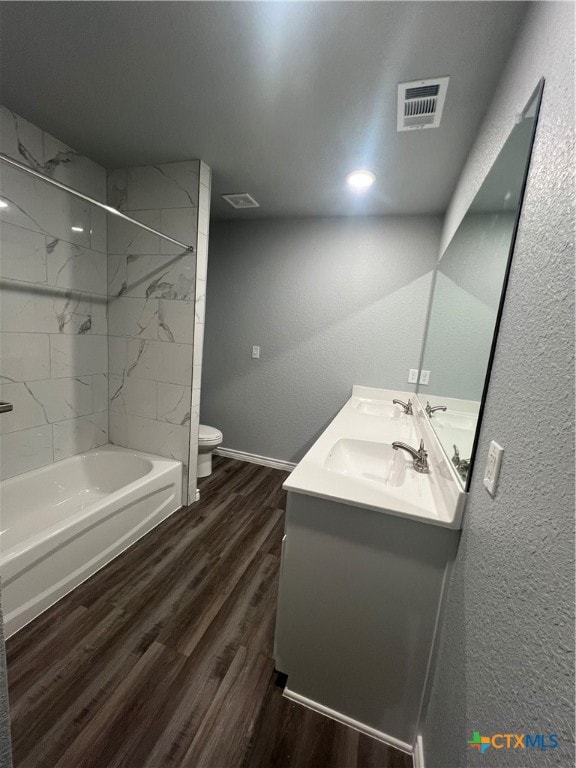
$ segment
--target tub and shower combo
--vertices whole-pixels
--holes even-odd
[[[14,402],[0,403],[0,434],[4,480],[0,484],[0,574],[5,637],[10,637],[150,531],[187,502],[187,463],[153,454],[182,457],[195,440],[191,430],[182,437],[191,419],[180,404],[193,388],[181,359],[185,359],[193,377],[191,338],[179,345],[158,335],[132,339],[142,328],[130,326],[131,316],[115,318],[120,331],[109,335],[110,296],[122,296],[127,285],[136,293],[127,302],[147,302],[146,279],[156,285],[159,273],[180,304],[162,310],[186,309],[194,318],[193,280],[181,277],[195,273],[197,246],[179,241],[16,160],[22,144],[15,141],[11,157],[0,151],[3,180],[1,214],[3,233],[2,293],[3,297],[2,332],[9,339],[0,357],[1,397]],[[113,370],[108,358],[111,338],[137,350],[132,368],[139,362],[147,367],[139,384],[143,392],[137,413],[110,407]],[[108,407],[108,421],[119,413],[150,417],[140,420],[139,450],[109,444],[105,403]],[[124,287],[110,293],[111,274],[105,240],[106,216],[116,225],[117,254],[112,259],[136,272],[124,275]],[[72,425],[93,418],[96,440]],[[157,250],[128,250],[138,236]],[[156,396],[156,370],[164,384],[162,404]],[[185,223],[196,214],[195,208],[177,209]],[[88,163],[72,153],[79,174]],[[56,444],[56,426],[68,442]],[[195,178],[185,162],[185,183]],[[183,193],[177,175],[172,194]],[[170,442],[172,431],[179,436],[176,450]],[[178,381],[166,377],[166,370],[176,370]],[[19,127],[18,118],[7,112],[10,124]],[[51,435],[48,447],[37,436]],[[95,243],[94,224],[103,240]],[[168,318],[163,316],[165,333],[169,333]],[[41,356],[42,349],[48,350],[47,363]],[[19,453],[10,453],[8,446],[17,446]],[[98,169],[106,187],[105,170]],[[19,443],[14,434],[27,436]]]
[[[108,445],[5,480],[0,485],[1,522],[0,541],[0,572],[5,636],[9,637],[97,571],[180,507],[182,499],[182,462]]]

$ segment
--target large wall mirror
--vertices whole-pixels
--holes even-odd
[[[420,369],[430,371],[429,385],[418,387],[418,399],[426,412],[447,456],[451,460],[464,487],[468,489],[475,455],[479,429],[514,245],[544,82],[541,80],[510,134],[453,237],[439,259],[430,303]]]

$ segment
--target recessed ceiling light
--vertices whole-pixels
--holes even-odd
[[[71,229],[72,231],[77,232],[84,232],[84,230],[82,227],[76,226],[72,226]]]
[[[372,171],[363,169],[353,171],[347,175],[346,179],[349,186],[356,190],[364,190],[370,187],[374,182],[376,178],[375,174]]]
[[[2,200],[0,200],[0,208],[7,208],[9,204]]]

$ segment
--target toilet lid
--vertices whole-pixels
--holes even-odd
[[[222,440],[223,436],[220,430],[210,426],[199,424],[199,441],[211,441]]]

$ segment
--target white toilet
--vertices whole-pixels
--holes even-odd
[[[200,424],[199,429],[198,457],[197,468],[197,477],[206,477],[210,475],[212,471],[212,452],[223,442],[223,436],[221,431],[213,427]]]

